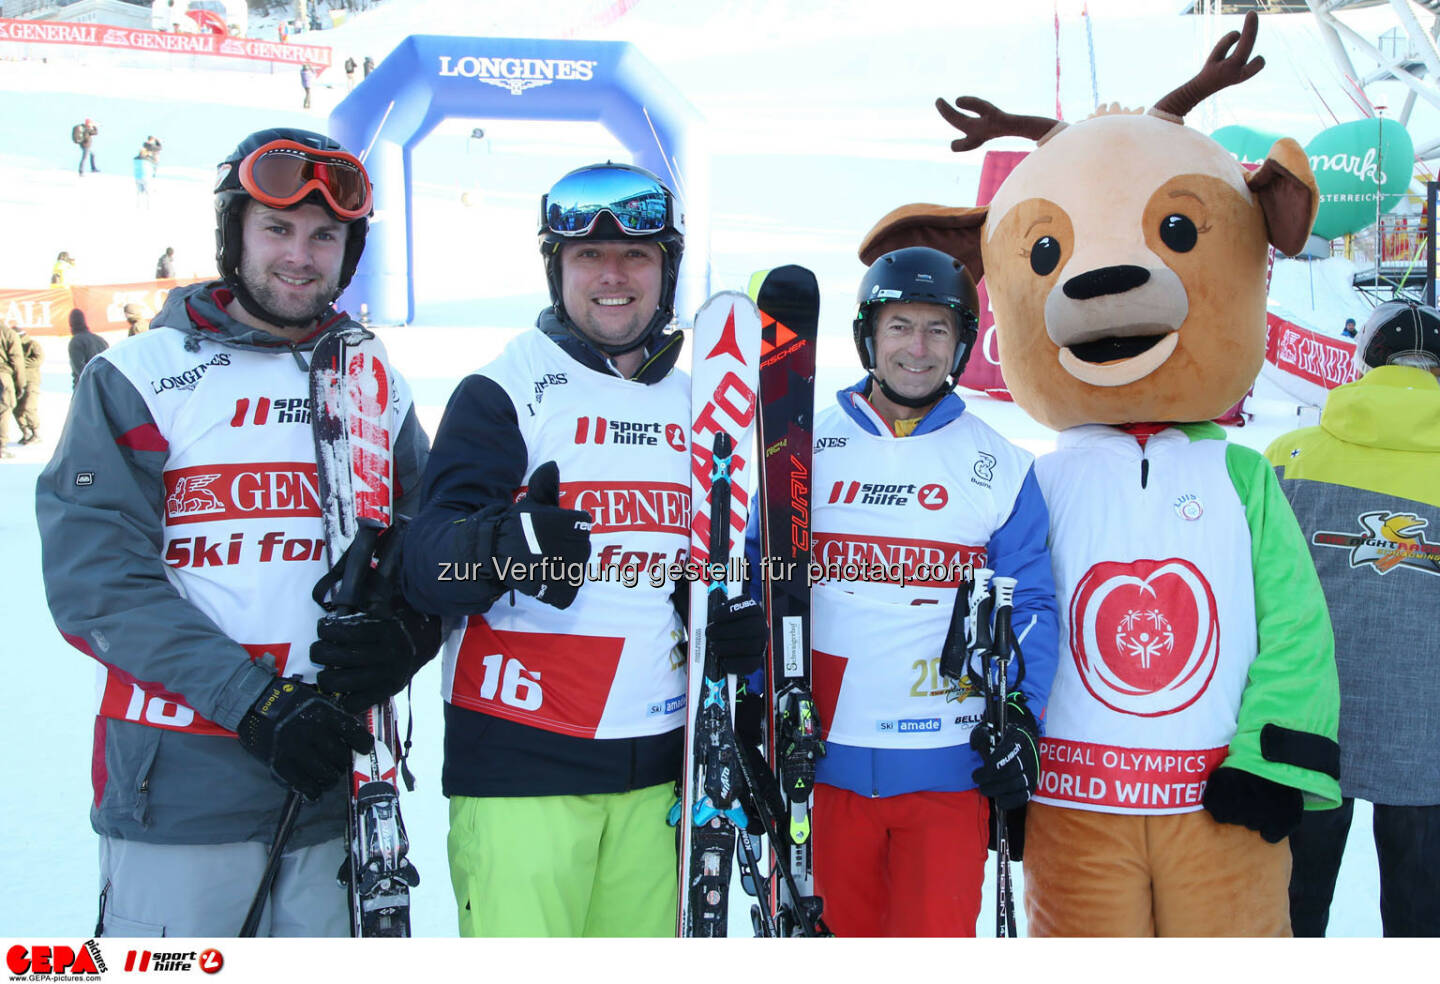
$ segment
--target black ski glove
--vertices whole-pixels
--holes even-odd
[[[1028,802],[1037,787],[1039,768],[1039,728],[1023,697],[1016,693],[1007,700],[1005,731],[997,736],[994,725],[983,722],[972,728],[969,745],[982,757],[982,765],[971,774],[981,794],[993,800],[997,810],[1012,810]]]
[[[294,789],[311,801],[318,800],[323,791],[333,785],[350,771],[353,753],[367,753],[373,746],[373,737],[357,719],[323,696],[313,687],[298,680],[276,677],[243,717],[236,731],[242,747],[268,767],[279,782]]]
[[[757,749],[763,747],[766,709],[762,675],[757,672],[748,677],[741,677],[737,682],[735,700],[734,733],[739,744]]]
[[[768,623],[762,605],[750,598],[727,600],[719,612],[708,620],[706,632],[707,644],[716,657],[721,670],[726,673],[747,676],[760,669],[770,636]]]
[[[1202,800],[1203,806],[1217,822],[1235,824],[1257,831],[1266,842],[1277,843],[1289,836],[1300,825],[1303,815],[1303,794],[1298,790],[1232,767],[1222,767],[1214,770],[1208,779]]]
[[[319,668],[315,685],[325,694],[334,696],[346,711],[357,713],[387,700],[404,688],[416,671],[433,657],[441,642],[440,619],[420,613],[402,603],[394,613],[366,612],[326,615],[319,620],[317,627],[318,640],[311,645],[310,660]]]
[[[588,512],[558,508],[559,482],[558,467],[554,461],[547,461],[538,466],[530,477],[526,497],[509,508],[496,523],[494,540],[496,572],[507,587],[559,609],[567,608],[573,601],[583,581],[583,574],[577,578],[574,565],[584,566],[591,556],[590,533],[594,521]]]

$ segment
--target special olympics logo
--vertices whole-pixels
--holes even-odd
[[[1218,612],[1213,592],[1202,573],[1187,560],[1172,558],[1164,560],[1137,560],[1130,563],[1101,562],[1090,569],[1075,588],[1070,607],[1070,646],[1075,663],[1086,689],[1104,705],[1122,713],[1151,717],[1174,713],[1193,703],[1204,693],[1217,668],[1219,645]]]

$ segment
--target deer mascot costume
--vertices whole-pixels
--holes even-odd
[[[1045,118],[1012,116],[975,97],[936,105],[964,136],[951,146],[963,152],[1003,134],[1035,138],[1039,146],[1010,174],[986,209],[906,205],[882,219],[860,247],[864,262],[904,245],[944,249],[986,280],[995,315],[1001,368],[1015,400],[1037,420],[1059,431],[1057,450],[1036,462],[1048,507],[1063,649],[1045,721],[1041,777],[1025,827],[1026,908],[1031,935],[1288,935],[1289,835],[1304,810],[1338,807],[1338,688],[1329,619],[1305,541],[1263,456],[1231,443],[1212,421],[1240,399],[1256,377],[1264,353],[1267,243],[1293,255],[1304,245],[1317,209],[1317,188],[1305,154],[1292,139],[1276,141],[1262,167],[1248,174],[1222,147],[1181,120],[1202,98],[1259,72],[1263,59],[1248,60],[1258,25],[1252,12],[1242,31],[1223,37],[1198,75],[1144,114],[1109,109],[1070,127]]]

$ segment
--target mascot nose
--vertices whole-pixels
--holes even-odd
[[[1146,268],[1134,265],[1117,265],[1092,270],[1069,279],[1063,284],[1063,292],[1066,297],[1076,300],[1085,300],[1122,293],[1143,285],[1149,281],[1150,273]]]

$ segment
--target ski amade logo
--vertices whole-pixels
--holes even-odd
[[[1440,543],[1427,541],[1423,531],[1428,527],[1428,520],[1411,513],[1391,513],[1383,510],[1361,514],[1356,520],[1361,528],[1360,534],[1318,530],[1311,538],[1315,545],[1350,550],[1350,568],[1369,566],[1381,575],[1402,567],[1440,576]]]
[[[127,972],[189,972],[198,969],[209,975],[218,972],[224,966],[224,957],[218,949],[209,948],[199,951],[170,951],[128,950],[123,969]]]
[[[1206,690],[1218,663],[1219,632],[1218,615],[1214,594],[1203,574],[1189,560],[1171,558],[1163,560],[1138,560],[1128,563],[1102,562],[1092,567],[1076,586],[1069,612],[1071,652],[1081,679],[1088,691],[1104,705],[1122,713],[1151,717],[1175,713],[1197,700]]]
[[[93,938],[78,946],[42,944],[14,944],[7,951],[7,966],[11,981],[67,979],[97,979],[108,970],[97,943]]]
[[[907,718],[876,721],[877,732],[889,734],[922,734],[940,732],[943,726],[942,718]]]

